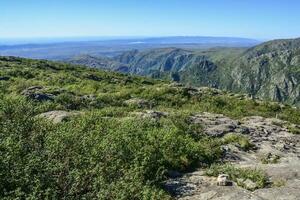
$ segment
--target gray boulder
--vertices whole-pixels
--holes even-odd
[[[80,114],[80,112],[70,112],[59,110],[55,110],[57,111],[51,111],[43,113],[38,115],[37,117],[46,119],[53,122],[54,123],[60,123],[64,121],[66,121],[72,117]]]
[[[238,126],[238,122],[235,120],[233,120],[220,114],[215,114],[204,112],[205,113],[198,114],[191,117],[191,123],[203,125],[204,129],[204,133],[210,136],[216,137],[220,137],[228,133],[232,132],[236,131],[235,130]]]

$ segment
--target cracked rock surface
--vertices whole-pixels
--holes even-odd
[[[203,125],[205,134],[216,137],[220,137],[229,133],[234,134],[234,133],[246,135],[256,147],[255,150],[247,151],[240,150],[233,145],[225,145],[226,152],[225,159],[237,167],[245,167],[261,169],[267,174],[272,182],[282,182],[283,184],[279,186],[274,186],[256,190],[250,191],[240,187],[235,183],[231,186],[217,186],[217,178],[205,176],[203,168],[195,171],[171,178],[165,184],[166,189],[177,199],[184,200],[246,200],[250,199],[257,200],[296,200],[300,199],[300,135],[290,133],[283,120],[276,119],[259,117],[259,116],[246,117],[238,121],[222,115],[207,113],[201,113],[191,117],[192,123],[199,123]],[[276,159],[276,162],[264,163],[262,161],[263,156],[267,159]]]

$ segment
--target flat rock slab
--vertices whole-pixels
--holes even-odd
[[[289,181],[286,185],[282,187],[278,187],[262,189],[257,190],[253,192],[253,194],[263,199],[278,200],[299,200],[300,198],[300,191],[299,193],[300,187],[299,188],[300,182],[300,180],[295,180],[293,181]]]
[[[210,136],[215,137],[220,137],[228,133],[232,132],[236,131],[235,130],[238,126],[239,122],[235,120],[233,120],[223,115],[217,114],[213,114],[205,112],[204,113],[198,114],[191,117],[191,122],[196,124],[200,124],[204,126],[204,133]]]
[[[300,200],[300,135],[292,134],[285,126],[286,122],[278,119],[266,118],[258,116],[247,117],[240,120],[235,120],[220,114],[202,113],[191,116],[191,123],[196,123],[201,124],[204,128],[204,133],[211,136],[220,137],[229,133],[234,134],[243,134],[257,147],[253,150],[249,151],[244,151],[231,144],[223,147],[226,149],[225,156],[226,160],[237,167],[244,168],[244,167],[263,170],[269,177],[272,182],[282,181],[282,185],[250,191],[240,187],[234,183],[233,186],[217,186],[216,182],[216,177],[209,177],[205,176],[203,170],[199,169],[191,173],[184,174],[180,177],[171,178],[165,183],[166,188],[176,199],[185,200],[246,200],[250,199],[255,200]],[[280,158],[274,163],[262,163],[262,156],[266,155],[276,155]]]
[[[194,195],[182,197],[181,197],[177,199],[184,200],[264,200],[260,197],[255,195],[248,191],[235,186],[231,187],[228,187],[224,186],[222,187],[209,187],[205,188]]]

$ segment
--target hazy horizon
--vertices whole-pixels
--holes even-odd
[[[90,42],[103,41],[124,40],[132,40],[156,38],[176,38],[174,37],[182,38],[186,37],[187,38],[202,38],[200,37],[207,38],[228,38],[247,39],[254,40],[262,42],[263,41],[267,41],[272,39],[247,38],[243,37],[225,36],[226,37],[220,36],[191,36],[177,35],[173,35],[171,36],[86,36],[78,37],[74,36],[56,37],[30,37],[20,38],[0,38],[0,45],[9,45],[30,44],[42,44],[53,43],[74,42]]]

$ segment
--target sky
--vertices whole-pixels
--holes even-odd
[[[300,11],[300,0],[0,0],[0,38],[37,38],[102,36],[214,36],[243,37],[261,39],[290,38],[300,37]]]

